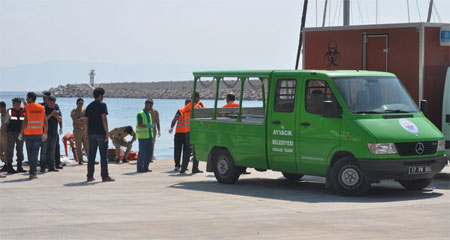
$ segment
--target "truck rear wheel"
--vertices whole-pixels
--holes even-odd
[[[362,195],[367,194],[370,188],[370,183],[364,175],[357,162],[353,157],[346,156],[337,160],[337,161],[333,166],[331,170],[331,184],[335,190],[339,193],[343,195],[351,196]]]
[[[214,174],[218,182],[226,184],[233,184],[237,182],[241,173],[241,169],[238,167],[236,167],[232,158],[228,151],[227,151],[223,149],[219,149],[214,155],[214,163],[215,165],[214,170]]]
[[[282,172],[282,175],[289,181],[294,181],[292,182],[298,181],[305,175],[300,174],[296,174],[284,172]]]
[[[430,178],[428,179],[409,180],[402,180],[398,182],[406,189],[409,190],[421,190],[429,185],[432,181],[432,179]]]

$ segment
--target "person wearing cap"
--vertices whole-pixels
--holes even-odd
[[[88,158],[89,148],[88,140],[85,135],[85,124],[86,126],[85,109],[83,108],[84,102],[83,98],[78,98],[76,101],[76,108],[71,111],[71,116],[73,123],[73,137],[75,142],[76,152],[78,163],[80,165],[82,165],[84,161],[83,162],[83,147],[85,153],[87,158]]]
[[[149,169],[149,165],[152,158],[153,150],[153,129],[154,127],[151,114],[150,115],[151,108],[153,104],[153,100],[148,98],[145,102],[145,106],[143,110],[142,110],[137,114],[136,135],[139,145],[139,150],[137,162],[137,173],[152,172]]]
[[[12,103],[13,107],[7,110],[6,120],[7,128],[7,136],[8,136],[6,152],[7,168],[8,173],[16,173],[12,165],[13,159],[14,147],[16,148],[17,168],[17,172],[27,172],[22,168],[22,163],[24,159],[23,148],[24,143],[23,139],[19,139],[19,135],[21,131],[22,123],[25,116],[25,112],[23,108],[21,108],[21,102],[22,102],[21,98],[13,98]]]
[[[153,130],[153,135],[152,152],[152,160],[156,159],[155,158],[153,153],[154,153],[155,146],[156,140],[156,136],[160,137],[161,136],[160,131],[160,125],[159,112],[155,109],[153,107],[154,103],[152,99],[150,98],[149,100],[151,101],[150,112],[152,119],[154,127]]]

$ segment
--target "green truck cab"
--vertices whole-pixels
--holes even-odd
[[[216,178],[219,182],[228,184],[235,183],[246,168],[254,168],[259,171],[271,170],[280,171],[287,180],[299,180],[305,175],[321,176],[326,178],[326,185],[345,195],[358,195],[368,193],[371,184],[384,179],[394,179],[408,190],[420,190],[429,185],[434,175],[441,171],[447,162],[444,152],[445,145],[444,136],[424,115],[417,107],[401,83],[394,74],[384,72],[360,71],[266,70],[268,71],[238,71],[194,72],[194,93],[197,89],[198,83],[209,79],[211,83],[215,82],[216,96],[213,108],[192,109],[190,137],[194,152],[198,160],[207,162],[207,172],[214,172]],[[240,84],[239,108],[219,108],[218,104],[221,82],[232,80]],[[262,107],[245,107],[244,87],[254,87],[260,89],[262,94]]]

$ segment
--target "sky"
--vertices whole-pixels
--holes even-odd
[[[27,76],[35,74],[35,79],[21,77],[24,84],[44,78],[46,74],[57,76],[61,65],[81,64],[85,66],[110,65],[109,69],[134,65],[152,69],[162,66],[166,69],[174,68],[173,72],[167,71],[154,75],[149,74],[143,79],[133,76],[138,81],[175,80],[185,80],[191,73],[182,74],[178,71],[187,71],[191,69],[231,68],[246,69],[289,69],[294,67],[299,36],[300,23],[303,4],[303,0],[32,0],[0,0],[0,81],[2,90],[18,90],[24,88],[13,84],[15,75],[20,76],[27,71]],[[429,0],[351,0],[351,25],[391,23],[408,23],[408,2],[410,7],[410,22],[426,21]],[[306,27],[321,26],[324,0],[309,0]],[[328,0],[331,4],[327,17],[326,26],[342,25],[342,0]],[[450,0],[434,0],[437,11],[433,15],[432,22],[441,22],[450,23]],[[77,80],[51,80],[57,85]],[[122,75],[133,74],[129,68],[124,67]],[[109,77],[109,82],[121,80]],[[97,71],[98,77],[102,76],[102,72]],[[91,70],[87,68],[83,77]],[[71,71],[60,74],[71,75]]]

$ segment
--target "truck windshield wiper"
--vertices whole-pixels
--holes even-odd
[[[358,111],[353,113],[360,114],[380,114],[384,112],[374,111]]]
[[[410,113],[410,111],[400,110],[396,109],[398,110],[393,110],[389,109],[384,111],[386,112],[384,113]]]

